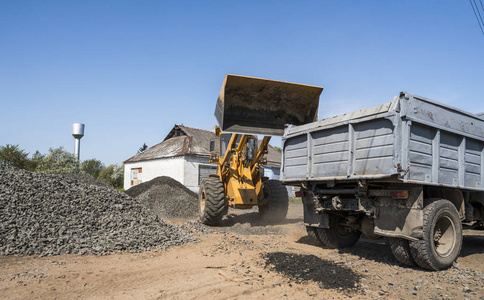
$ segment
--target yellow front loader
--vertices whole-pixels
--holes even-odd
[[[285,187],[279,180],[269,180],[264,174],[262,167],[266,162],[267,149],[271,136],[282,136],[286,125],[300,125],[316,121],[319,99],[322,88],[318,87],[278,81],[235,75],[226,75],[216,105],[215,115],[220,127],[216,129],[218,141],[212,141],[210,146],[211,152],[210,161],[217,164],[217,174],[202,179],[199,192],[199,206],[200,220],[206,225],[215,225],[219,223],[230,207],[234,208],[247,209],[258,205],[260,216],[269,221],[277,222],[285,219],[288,207],[288,195]],[[262,141],[258,140],[257,134],[264,135]]]

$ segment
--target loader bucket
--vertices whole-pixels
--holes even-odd
[[[249,77],[236,75],[226,75],[216,104],[215,116],[222,130],[227,132],[282,136],[286,124],[300,125],[316,121],[320,94],[324,88],[320,87]]]

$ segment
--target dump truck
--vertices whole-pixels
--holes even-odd
[[[362,233],[369,239],[388,238],[392,252],[398,262],[408,266],[418,266],[431,270],[442,270],[450,267],[460,254],[464,229],[484,230],[484,115],[476,115],[403,91],[390,102],[359,111],[304,124],[284,123],[282,141],[282,161],[281,180],[283,184],[300,187],[298,194],[302,199],[304,210],[304,221],[309,236],[329,248],[343,248],[355,245]],[[260,134],[274,132],[274,128],[265,129],[264,124],[255,122],[245,125],[240,114],[235,126],[253,130],[255,126]],[[244,116],[258,116],[264,120],[264,108],[254,107],[255,112],[245,110]],[[284,94],[272,93],[273,98],[284,99]],[[249,103],[258,97],[255,93],[252,98],[243,100]]]
[[[288,207],[288,196],[286,188],[280,180],[271,180],[264,176],[263,166],[267,161],[265,157],[270,139],[272,135],[282,135],[284,130],[284,124],[290,123],[300,125],[315,121],[317,117],[317,109],[321,88],[310,86],[229,74],[225,77],[216,105],[215,116],[220,126],[215,129],[217,140],[211,141],[210,146],[210,162],[217,163],[217,173],[201,180],[199,191],[199,214],[201,222],[208,225],[218,225],[230,207],[237,209],[249,209],[257,206],[261,216],[265,221],[278,222],[286,218]],[[265,134],[264,138],[259,142],[257,134]]]

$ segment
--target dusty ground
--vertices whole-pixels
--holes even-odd
[[[455,267],[442,272],[433,272],[402,267],[394,260],[384,239],[373,241],[361,239],[355,247],[345,250],[333,250],[321,248],[308,238],[302,222],[302,205],[290,205],[288,220],[283,224],[268,227],[259,224],[257,213],[249,211],[233,211],[220,227],[214,229],[214,233],[196,233],[200,243],[172,248],[165,252],[126,253],[106,256],[92,256],[65,255],[49,257],[0,257],[0,299],[26,299],[31,298],[54,299],[91,298],[96,299],[264,299],[344,299],[348,298],[365,299],[484,299],[484,233],[466,233],[462,253]],[[182,224],[188,220],[178,219],[171,222]]]

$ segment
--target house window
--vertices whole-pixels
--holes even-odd
[[[142,183],[141,177],[142,173],[142,168],[132,168],[131,171],[131,186],[133,186]]]
[[[208,165],[199,165],[199,172],[198,185],[200,185],[201,181],[202,178],[207,177],[211,174],[216,174],[217,172],[217,168],[216,166]]]

